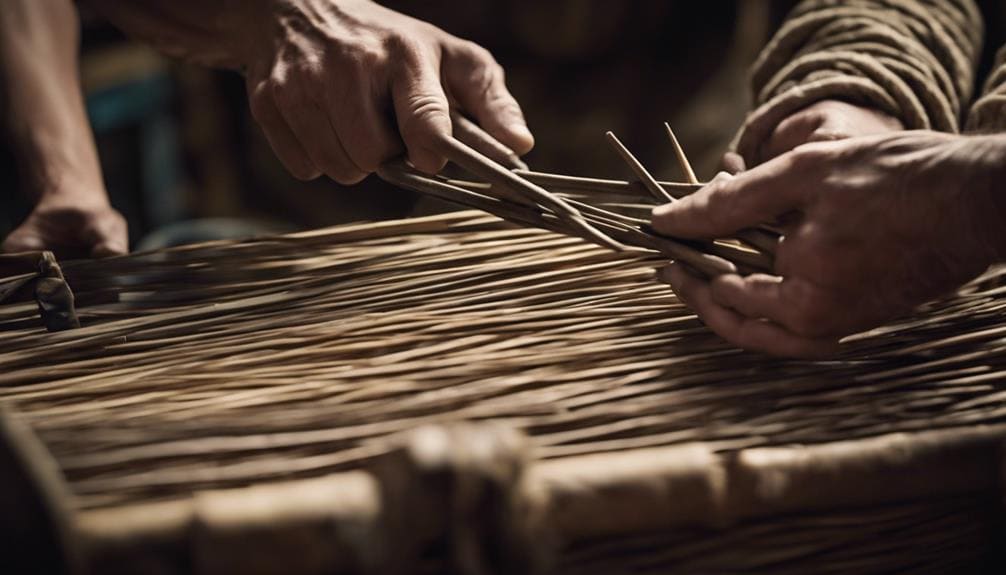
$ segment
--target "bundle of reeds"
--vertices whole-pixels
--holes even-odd
[[[63,274],[76,295],[80,329],[46,333],[33,302],[0,304],[0,488],[0,505],[49,509],[70,557],[96,572],[225,573],[369,573],[451,569],[467,573],[547,569],[568,573],[767,572],[968,572],[1001,551],[1001,465],[1006,381],[1006,292],[998,269],[916,316],[855,338],[842,358],[824,362],[775,360],[733,349],[708,331],[651,273],[667,257],[646,250],[613,251],[550,232],[516,227],[484,214],[463,212],[426,218],[327,229],[242,242],[218,242],[94,261],[64,262]],[[398,438],[418,427],[475,422],[459,431],[423,431],[403,445]],[[49,517],[15,510],[6,517]],[[19,522],[21,542],[32,531]]]
[[[471,181],[429,176],[414,169],[404,159],[388,162],[377,173],[389,183],[465,206],[479,209],[520,225],[536,227],[576,237],[620,251],[628,249],[655,252],[690,266],[694,271],[710,277],[726,273],[772,272],[774,254],[780,235],[771,228],[744,230],[737,237],[713,241],[687,241],[659,235],[648,224],[650,210],[656,205],[673,201],[698,189],[701,185],[671,127],[664,125],[676,158],[688,181],[684,183],[659,182],[612,132],[606,134],[607,140],[636,176],[637,182],[605,180],[529,171],[506,149],[494,153],[495,159],[486,156],[464,142],[476,142],[483,149],[501,146],[469,121],[455,114],[457,139],[445,138],[439,145],[446,158],[484,181]]]

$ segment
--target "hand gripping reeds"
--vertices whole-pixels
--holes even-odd
[[[514,153],[487,134],[471,121],[454,114],[455,137],[444,137],[437,142],[438,150],[450,161],[482,181],[455,180],[421,173],[401,158],[387,163],[378,170],[379,177],[394,185],[488,212],[519,225],[531,226],[581,238],[617,251],[632,249],[651,250],[688,265],[701,274],[712,277],[726,273],[772,272],[776,235],[761,229],[743,230],[734,241],[686,241],[657,234],[649,225],[647,215],[640,212],[660,203],[672,202],[702,187],[669,126],[665,125],[687,183],[658,182],[651,174],[611,132],[607,134],[608,140],[638,178],[638,182],[605,180],[529,171]],[[612,197],[625,196],[626,202],[611,202]],[[607,200],[588,203],[604,196]],[[473,148],[487,150],[488,156]]]

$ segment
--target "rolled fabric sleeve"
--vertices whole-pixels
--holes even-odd
[[[998,51],[992,71],[986,81],[982,95],[976,100],[969,113],[966,128],[968,132],[977,133],[985,133],[1006,132],[1006,45]]]
[[[881,110],[901,120],[906,129],[930,129],[955,133],[972,95],[975,68],[982,46],[983,22],[977,5],[971,0],[804,0],[795,8],[755,62],[750,75],[755,104],[735,142],[735,148],[751,165],[757,161],[758,149],[781,121],[798,110],[821,100],[836,99]]]

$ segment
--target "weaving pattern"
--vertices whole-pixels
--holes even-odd
[[[723,452],[761,446],[825,443],[887,434],[999,423],[1006,417],[1006,332],[1001,271],[994,271],[919,315],[852,339],[843,358],[825,362],[775,360],[733,349],[710,332],[652,275],[661,257],[644,253],[616,253],[544,231],[520,229],[471,211],[422,219],[324,230],[244,242],[207,244],[99,261],[64,263],[64,272],[77,297],[81,329],[51,334],[41,329],[32,304],[0,306],[0,401],[25,419],[53,453],[82,509],[182,496],[203,489],[320,475],[359,467],[388,449],[385,437],[430,422],[491,419],[524,430],[532,437],[537,456],[545,459],[701,441]]]

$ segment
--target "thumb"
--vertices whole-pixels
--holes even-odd
[[[724,175],[716,178],[698,192],[674,202],[653,208],[652,225],[657,232],[670,236],[685,238],[715,238],[728,236],[740,230],[773,220],[778,216],[801,207],[804,187],[793,166],[794,162],[784,156],[735,176]]]
[[[520,155],[528,153],[534,147],[534,138],[529,129],[519,104],[506,87],[504,71],[487,50],[473,43],[464,43],[461,48],[451,52],[444,62],[444,75],[451,93],[465,111],[472,115],[487,132],[500,142]]]

